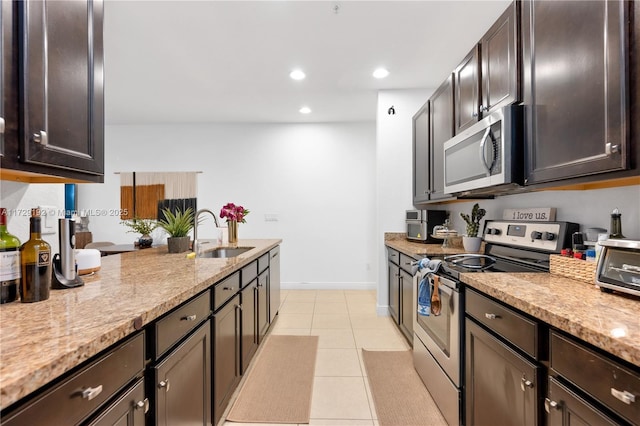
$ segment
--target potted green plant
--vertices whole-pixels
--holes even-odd
[[[156,220],[150,219],[135,218],[127,220],[120,222],[131,229],[126,232],[134,232],[142,235],[138,240],[138,246],[141,248],[147,248],[152,246],[153,240],[150,235],[159,225]]]
[[[163,209],[163,218],[159,220],[159,226],[169,234],[167,241],[169,253],[181,253],[189,250],[190,239],[188,235],[194,225],[194,214],[193,209],[190,207],[183,211],[177,209],[175,214],[168,208]]]
[[[475,203],[472,209],[471,215],[461,212],[460,215],[466,223],[466,236],[463,236],[463,245],[466,251],[471,252],[478,252],[480,249],[482,238],[478,236],[480,221],[486,215],[486,210],[479,207],[479,203]]]

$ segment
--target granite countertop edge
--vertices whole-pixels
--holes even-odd
[[[254,248],[234,258],[220,259],[207,258],[187,259],[186,253],[168,254],[166,246],[103,257],[101,269],[91,276],[83,276],[85,286],[66,290],[52,290],[49,300],[30,304],[16,302],[0,305],[0,410],[4,409],[139,330],[225,277],[241,269],[281,243],[282,239],[239,240],[238,245],[222,247],[252,247]]]

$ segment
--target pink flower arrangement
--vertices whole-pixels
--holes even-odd
[[[220,212],[220,218],[225,218],[229,221],[236,221],[240,223],[246,223],[245,216],[251,212],[242,206],[237,206],[233,203],[228,203],[224,206],[223,206]]]

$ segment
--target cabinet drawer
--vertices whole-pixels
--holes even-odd
[[[389,261],[395,263],[393,264],[399,265],[400,261],[400,256],[399,252],[393,249],[389,248],[387,248],[388,255],[388,259]]]
[[[530,320],[510,309],[474,291],[466,289],[466,312],[479,322],[483,324],[534,358],[538,359],[538,324]]]
[[[112,426],[116,425],[141,426],[145,425],[145,415],[149,408],[149,399],[145,398],[144,383],[144,379],[140,379],[129,390],[101,412],[99,416],[90,422],[87,426]]]
[[[8,419],[3,418],[2,424],[8,426],[31,425],[76,425],[93,413],[105,402],[122,389],[137,376],[141,376],[144,368],[144,333],[140,333],[65,380],[60,384],[24,406],[13,416]]]
[[[257,277],[258,273],[258,261],[255,261],[250,264],[242,268],[241,271],[242,288],[246,287],[249,284]]]
[[[210,294],[208,290],[206,292],[178,308],[156,323],[156,358],[162,356],[167,350],[209,316],[211,312],[210,299]]]
[[[400,261],[399,266],[406,271],[410,273],[411,273],[412,265],[411,267],[412,262],[416,262],[414,261],[416,260],[402,253],[400,253]]]
[[[258,259],[258,272],[260,273],[267,269],[269,266],[269,253],[266,253]]]
[[[222,281],[216,284],[214,288],[214,311],[217,311],[221,306],[238,292],[240,288],[240,273],[236,272]]]
[[[640,425],[640,377],[613,360],[609,359],[554,331],[550,332],[550,363],[551,369],[580,388],[587,393],[633,424]],[[635,398],[635,402],[630,400]]]

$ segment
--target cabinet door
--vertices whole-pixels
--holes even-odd
[[[144,379],[140,379],[132,388],[106,408],[103,411],[98,417],[88,423],[87,426],[145,426],[145,416],[149,407],[149,400],[145,398],[144,387]]]
[[[540,406],[539,401],[541,395],[540,367],[533,364],[517,353],[469,319],[466,319],[466,383],[465,387],[466,399],[466,424],[473,425],[536,426],[541,424]]]
[[[413,342],[413,310],[415,309],[413,305],[413,277],[403,269],[400,269],[401,306],[401,312],[400,329],[407,339],[411,342]]]
[[[217,424],[240,380],[240,296],[237,294],[230,299],[228,303],[213,315],[213,322],[214,332],[213,341],[214,345],[213,368],[214,391],[213,416],[214,420],[213,424]]]
[[[209,320],[201,326],[184,342],[173,351],[161,362],[155,368],[156,412],[156,425],[161,426],[169,426],[178,424],[211,425],[211,351],[210,322]]]
[[[5,126],[4,105],[5,101],[4,92],[4,58],[3,58],[5,50],[4,41],[5,40],[4,33],[4,29],[0,33],[0,157],[4,156],[4,140]],[[0,25],[4,28],[3,15],[4,1],[0,5]]]
[[[450,75],[447,79],[436,91],[429,100],[430,143],[430,163],[431,169],[430,182],[430,199],[434,200],[451,197],[444,193],[444,143],[454,136],[454,102],[453,104],[454,88],[453,75]]]
[[[104,121],[103,88],[103,42],[102,38],[103,2],[99,0],[82,1],[55,1],[19,2],[20,22],[22,26],[21,101],[22,116],[21,131],[21,159],[25,162],[85,172],[89,174],[102,175],[104,171],[103,146]]]
[[[269,278],[269,271],[268,269],[262,272],[258,278],[257,293],[257,314],[256,314],[258,326],[258,343],[261,343],[269,327],[269,317],[268,310],[269,302],[268,298]]]
[[[431,165],[429,147],[429,103],[427,102],[416,114],[413,119],[413,205],[429,201],[430,183]]]
[[[253,356],[257,349],[258,345],[257,320],[256,316],[257,306],[257,279],[241,291],[241,374],[245,373]]]
[[[482,66],[482,83],[481,87],[482,103],[480,107],[481,116],[520,100],[519,82],[518,35],[518,27],[519,23],[517,11],[519,2],[512,2],[506,10],[483,37],[481,41],[480,53]]]
[[[571,426],[604,425],[612,426],[620,424],[597,409],[585,400],[554,379],[550,377],[549,384],[548,398],[545,399],[545,407],[548,414],[548,426]]]
[[[455,127],[454,132],[457,134],[477,122],[479,118],[480,88],[480,80],[479,49],[477,44],[472,51],[466,56],[458,67],[454,70],[455,86]]]
[[[399,286],[400,268],[396,265],[388,261],[388,270],[389,304],[389,311],[390,315],[396,324],[399,324],[400,314],[400,290]]]
[[[526,136],[527,145],[526,184],[552,181],[624,169],[628,168],[629,136],[628,132],[627,7],[627,1],[588,1],[584,2],[564,1],[526,1],[522,5],[523,63],[523,99],[525,106]]]

